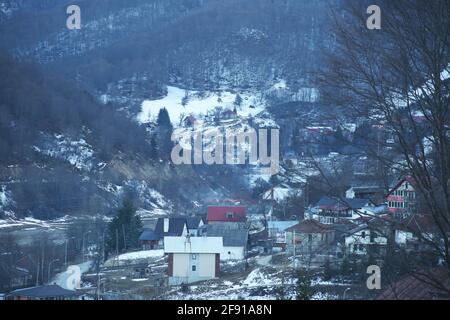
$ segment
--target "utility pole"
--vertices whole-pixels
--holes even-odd
[[[123,235],[124,247],[125,253],[126,251],[126,242],[125,227],[123,223],[122,226],[122,231]]]
[[[86,235],[87,235],[92,231],[88,231],[84,233],[83,236],[82,246],[83,262],[85,261],[85,239]]]
[[[68,242],[73,239],[74,239],[76,238],[72,237],[65,240],[65,255],[64,264],[67,269],[67,265],[68,249]]]
[[[40,267],[39,254],[38,252],[37,259],[37,265],[36,280],[36,286],[39,286],[39,279]]]
[[[118,229],[116,229],[116,253],[117,257],[119,253],[118,244]]]
[[[296,268],[296,238],[295,240],[296,234],[294,229],[293,234],[293,267],[295,271]]]

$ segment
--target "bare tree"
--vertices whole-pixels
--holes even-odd
[[[321,79],[326,99],[345,107],[353,116],[366,119],[390,131],[396,140],[389,153],[379,149],[380,140],[367,141],[367,150],[399,176],[410,175],[416,183],[416,188],[422,202],[421,213],[430,216],[437,231],[433,237],[424,237],[422,232],[410,229],[412,233],[427,244],[439,257],[443,265],[450,271],[449,233],[450,229],[450,112],[449,108],[450,78],[450,1],[395,0],[397,1],[381,1],[382,23],[381,30],[369,30],[366,26],[368,4],[348,1],[345,11],[335,14],[333,27],[336,39],[336,46],[331,54],[327,54],[328,66]]]

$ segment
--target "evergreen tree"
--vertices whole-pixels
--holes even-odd
[[[311,300],[311,299],[314,294],[314,290],[312,287],[311,279],[306,270],[299,270],[297,274],[296,296],[297,300]]]
[[[151,138],[150,145],[150,155],[151,159],[156,160],[158,159],[158,154],[157,143],[155,134],[153,134]]]
[[[130,199],[125,199],[123,202],[122,207],[118,210],[116,215],[110,223],[108,227],[108,246],[109,250],[114,252],[116,249],[116,245],[119,252],[130,249],[137,248],[138,246],[138,239],[142,231],[142,223],[140,217],[136,213],[136,209]]]
[[[171,137],[173,130],[173,126],[172,126],[169,114],[166,108],[164,108],[159,111],[157,119],[157,141],[159,157],[164,160],[169,160],[170,156],[173,146],[173,142],[171,141]]]
[[[330,261],[328,258],[325,262],[323,274],[323,279],[327,281],[331,279],[332,277],[333,269],[332,271]]]

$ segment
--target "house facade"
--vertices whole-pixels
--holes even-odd
[[[381,255],[385,253],[387,244],[387,238],[383,235],[378,230],[374,230],[374,228],[370,228],[367,224],[364,224],[359,226],[354,229],[349,231],[349,235],[345,237],[345,245],[347,253],[351,254],[362,255],[366,255],[370,254],[377,255]]]
[[[365,215],[372,215],[376,213],[377,209],[373,202],[369,199],[345,198],[341,199],[324,196],[319,201],[311,210],[311,218],[316,220],[324,224],[333,224],[338,223],[342,220],[353,220]]]
[[[405,177],[398,182],[390,191],[386,199],[388,206],[388,210],[394,217],[399,218],[405,218],[410,216],[418,212],[417,203],[417,194],[415,188],[416,183],[413,178],[409,177]]]
[[[329,226],[312,219],[307,219],[287,229],[287,247],[289,251],[295,252],[295,254],[308,254],[317,252],[327,247],[334,241],[335,233],[333,229]]]
[[[164,218],[158,218],[157,222],[152,235],[146,229],[141,235],[143,242],[146,238],[149,239],[151,245],[155,248],[161,248],[163,245],[164,237],[171,236],[175,236],[180,237],[188,235],[188,229],[187,222],[185,217],[168,217]],[[157,246],[154,245],[157,238]]]
[[[223,241],[221,237],[195,237],[186,236],[182,237],[165,237],[164,242],[164,250],[168,257],[168,267],[169,285],[177,285],[190,283],[218,278],[220,273],[220,254],[223,249]]]

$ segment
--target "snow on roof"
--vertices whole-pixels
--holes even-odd
[[[276,230],[284,231],[290,227],[294,226],[294,225],[298,224],[298,221],[293,220],[291,221],[268,221],[268,229],[278,229]]]
[[[221,253],[223,246],[223,237],[164,237],[164,252],[167,253]]]

